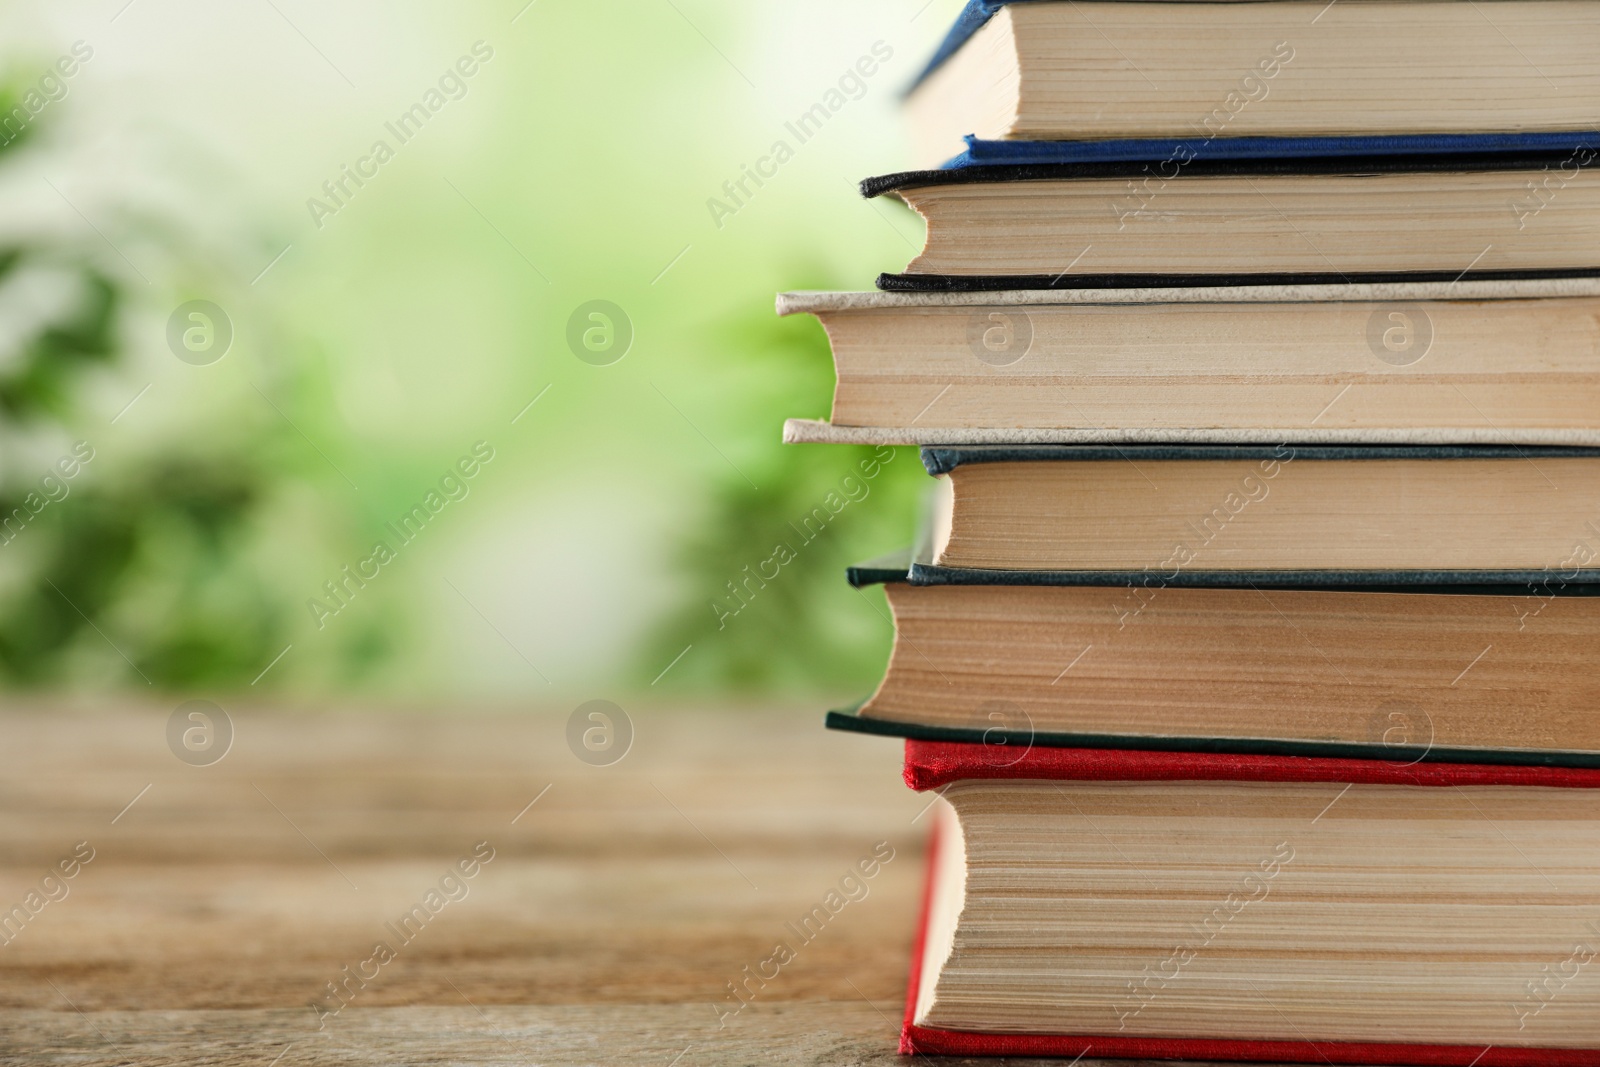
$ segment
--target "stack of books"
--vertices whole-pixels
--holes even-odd
[[[905,738],[905,780],[941,796],[901,1041],[904,1053],[1396,1064],[1600,1065],[1600,174],[1600,5],[1590,0],[1265,0],[1249,3],[972,0],[907,100],[916,143],[930,168],[864,181],[865,196],[897,196],[926,220],[925,249],[872,293],[786,293],[779,312],[815,314],[831,339],[838,377],[831,422],[791,420],[787,441],[917,444],[936,487],[917,549],[851,569],[853,584],[883,584],[896,620],[896,645],[879,691],[831,727]]]

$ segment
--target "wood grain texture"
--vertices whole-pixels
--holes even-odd
[[[205,1064],[292,1067],[320,1064],[886,1064],[902,1062],[894,1051],[921,872],[925,800],[900,785],[898,743],[823,732],[816,710],[700,712],[633,708],[634,746],[615,766],[585,766],[566,747],[565,712],[500,714],[293,713],[282,709],[230,708],[237,733],[229,755],[209,768],[184,765],[166,747],[167,710],[97,713],[11,705],[0,716],[8,767],[0,782],[0,909],[20,901],[77,842],[90,841],[96,856],[0,950],[0,1064]],[[837,886],[846,869],[886,839],[897,855],[740,1013],[718,1020],[728,983],[768,956],[786,927]],[[445,875],[455,860],[486,839],[496,854],[339,1012],[321,1021],[309,1005]]]

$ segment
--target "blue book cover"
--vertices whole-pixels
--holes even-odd
[[[905,92],[909,94],[961,47],[964,43],[996,14],[1004,4],[1014,0],[969,0],[929,62]],[[1028,0],[1015,0],[1015,2],[1028,2]]]
[[[1159,165],[1167,161],[1211,160],[1221,162],[1312,160],[1319,159],[1518,156],[1558,161],[1570,156],[1579,167],[1600,152],[1600,131],[1544,131],[1540,132],[1293,137],[1272,136],[1157,138],[1075,141],[983,140],[966,135],[967,149],[944,164],[945,169],[996,166],[1039,166],[1122,163]]]

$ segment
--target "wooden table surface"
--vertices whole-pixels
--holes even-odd
[[[636,734],[627,756],[607,768],[585,765],[566,746],[566,711],[498,714],[230,710],[236,735],[227,756],[207,767],[187,766],[167,746],[168,708],[97,713],[8,704],[0,719],[7,768],[0,780],[0,913],[20,903],[83,841],[94,858],[58,887],[0,949],[0,1063],[33,1065],[594,1064],[670,1067],[734,1064],[904,1064],[894,1050],[920,878],[927,802],[901,785],[896,742],[824,732],[817,709],[718,712],[630,708]],[[771,955],[774,945],[882,840],[895,856],[738,1014],[726,988]],[[475,847],[494,854],[470,879],[447,877]],[[348,1003],[335,1013],[326,986],[354,972],[376,977],[346,984]],[[389,927],[417,904],[429,915],[402,940]],[[378,940],[391,945],[394,958],[372,963]]]

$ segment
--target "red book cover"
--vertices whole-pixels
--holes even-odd
[[[931,790],[961,779],[989,778],[1121,781],[1196,781],[1207,780],[1402,784],[1429,787],[1496,784],[1600,788],[1600,769],[1428,763],[1400,764],[1385,761],[1089,749],[1041,748],[907,740],[905,752],[904,778],[913,789]],[[906,1055],[986,1056],[1192,1060],[1288,1064],[1389,1065],[1393,1067],[1600,1067],[1600,1049],[1543,1048],[1319,1041],[1183,1039],[1084,1034],[1007,1034],[942,1030],[916,1026],[914,1018],[934,888],[934,870],[940,844],[937,824],[929,847],[923,900],[912,955],[899,1051]]]
[[[1220,781],[1318,782],[1428,786],[1502,785],[1600,788],[1600,768],[1425,762],[1405,763],[1383,760],[1105,749],[1089,749],[912,740],[905,741],[904,778],[912,790],[938,789],[957,779],[1035,779],[1125,781]]]

